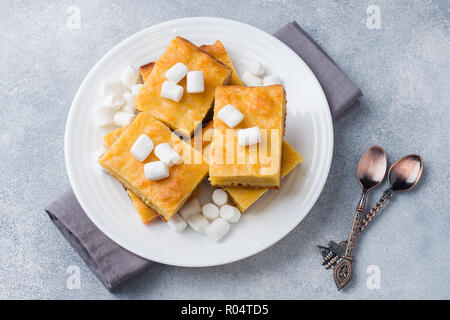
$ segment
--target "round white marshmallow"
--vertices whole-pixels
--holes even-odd
[[[154,144],[151,138],[145,134],[143,134],[138,137],[130,150],[131,154],[133,155],[135,159],[142,162],[143,161],[149,156],[152,151],[154,147]]]
[[[122,94],[124,90],[124,86],[122,82],[120,80],[116,79],[106,79],[101,81],[101,87],[102,95],[104,96],[108,96],[112,94]]]
[[[173,101],[178,102],[180,101],[183,95],[184,89],[183,87],[176,84],[170,81],[164,81],[161,88],[161,97],[173,100]]]
[[[125,103],[126,102],[123,96],[119,94],[110,94],[112,95],[107,96],[104,101],[104,105],[108,108],[112,110],[119,110]]]
[[[205,232],[206,236],[210,239],[217,242],[230,230],[230,225],[226,220],[221,218],[217,218],[206,227]]]
[[[104,106],[98,106],[100,107],[96,107],[93,111],[94,115],[93,113],[94,120],[96,124],[97,125],[102,127],[111,125],[115,122],[113,122],[113,117],[114,115],[112,110]]]
[[[190,93],[200,93],[204,92],[205,88],[204,85],[204,81],[203,72],[201,71],[192,71],[187,73],[187,92]]]
[[[183,218],[178,214],[175,214],[167,223],[170,228],[176,232],[181,233],[186,228],[187,224]]]
[[[202,209],[199,202],[197,198],[193,198],[184,204],[182,208],[179,211],[179,212],[184,219],[186,219],[191,215],[198,213],[199,213],[203,210]]]
[[[206,203],[208,204],[203,205],[202,210],[203,216],[209,220],[213,220],[219,217],[219,209],[215,204],[211,203]]]
[[[181,163],[181,158],[179,154],[167,143],[161,143],[156,146],[154,152],[158,159],[164,162],[169,167],[174,165],[177,164]]]
[[[265,76],[263,80],[263,85],[266,86],[273,85],[282,84],[282,79],[277,76]]]
[[[255,60],[253,60],[247,62],[247,67],[248,71],[254,75],[259,76],[263,75],[265,71],[265,69],[262,64]]]
[[[263,82],[261,78],[258,77],[247,71],[242,74],[241,79],[245,85],[246,86],[252,87],[253,86],[261,86]]]
[[[135,114],[123,111],[118,111],[114,116],[113,120],[116,125],[121,126],[125,126],[131,123],[135,117]]]
[[[259,127],[252,127],[250,128],[242,129],[238,131],[238,141],[240,146],[247,146],[259,143],[260,141],[260,131]]]
[[[152,161],[154,162],[149,162],[144,165],[144,173],[146,178],[151,181],[163,179],[168,177],[169,175],[169,171],[167,166],[161,161]]]
[[[204,233],[204,232],[206,228],[209,224],[209,222],[203,215],[199,213],[195,213],[185,218],[190,227],[194,230],[200,233]]]
[[[218,119],[219,119],[225,123],[228,127],[233,128],[243,120],[244,116],[241,112],[232,105],[230,104],[227,105],[220,109],[217,115]]]
[[[123,71],[121,75],[120,79],[125,86],[126,86],[130,89],[139,82],[140,78],[140,72],[136,69],[130,66],[127,66]]]
[[[220,208],[220,217],[226,220],[231,223],[236,223],[240,220],[241,214],[239,210],[235,207],[230,205],[225,205]]]
[[[131,93],[124,93],[123,96],[125,103],[125,104],[122,109],[123,111],[131,113],[135,113],[136,110],[134,104],[134,100],[136,96],[135,94]]]
[[[220,207],[226,204],[228,200],[228,195],[224,190],[220,189],[215,189],[212,194],[212,200],[216,205]]]
[[[173,82],[174,83],[178,83],[189,71],[188,67],[183,64],[184,63],[179,62],[166,71],[165,75],[166,79]]]

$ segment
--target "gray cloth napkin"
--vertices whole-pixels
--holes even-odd
[[[50,218],[71,245],[108,290],[113,291],[128,279],[140,272],[154,262],[142,258],[124,249],[108,238],[94,225],[81,208],[72,190],[69,190],[45,209]],[[285,43],[305,61],[315,74],[321,84],[329,103],[333,119],[335,119],[350,107],[354,106],[361,95],[360,91],[343,73],[320,47],[306,33],[296,22],[287,24],[274,35]]]
[[[153,262],[142,258],[124,249],[111,240],[96,227],[84,212],[78,202],[72,190],[69,190],[48,206],[45,210],[53,222],[67,240],[97,277],[109,291],[114,291],[121,284],[141,271]]]

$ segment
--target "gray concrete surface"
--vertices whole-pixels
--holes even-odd
[[[349,299],[413,299],[450,298],[450,229],[448,185],[449,180],[450,64],[449,1],[301,1],[287,0],[255,1],[77,1],[68,1],[0,1],[0,258],[0,298],[119,299],[137,298],[156,299],[202,298]],[[318,42],[365,93],[360,107],[344,115],[335,125],[335,146],[331,172],[319,200],[304,221],[280,242],[261,253],[242,261],[219,267],[192,269],[156,265],[128,283],[116,294],[109,294],[64,239],[44,213],[43,208],[69,186],[64,163],[63,148],[64,127],[70,104],[80,83],[90,69],[111,47],[139,30],[163,21],[187,16],[218,16],[246,22],[271,33],[295,18]],[[330,239],[340,240],[346,236],[360,191],[354,176],[356,163],[364,150],[373,143],[384,146],[391,163],[406,153],[420,153],[426,162],[423,180],[413,192],[400,195],[389,205],[360,243],[354,281],[346,292],[336,292],[331,274],[320,266],[321,259],[315,246]],[[368,29],[366,9],[370,5],[378,5],[381,11],[381,29]],[[67,289],[67,268],[72,265],[80,267],[81,289]],[[81,11],[81,29],[69,29],[67,7],[77,5]],[[371,287],[371,265],[379,266],[380,289]],[[380,188],[370,196],[371,202],[381,193]]]

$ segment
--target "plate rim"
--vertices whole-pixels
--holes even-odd
[[[217,266],[243,260],[263,251],[277,243],[292,231],[309,213],[321,194],[328,178],[331,166],[334,149],[334,132],[332,119],[328,101],[321,85],[317,78],[308,65],[290,48],[283,42],[267,32],[249,24],[235,20],[217,17],[197,16],[199,17],[187,17],[178,19],[174,19],[155,24],[130,35],[108,50],[92,67],[86,75],[80,85],[74,97],[68,113],[65,127],[64,140],[64,154],[66,170],[69,178],[70,185],[74,193],[76,198],[84,212],[99,230],[115,243],[125,249],[145,259],[163,264],[184,267],[202,267]],[[77,103],[88,82],[97,66],[114,54],[123,43],[131,40],[152,29],[163,28],[169,25],[183,23],[187,22],[197,23],[214,22],[221,22],[248,28],[253,31],[269,37],[276,41],[279,45],[294,53],[300,63],[303,64],[311,75],[313,80],[318,87],[321,96],[327,107],[325,114],[326,127],[330,138],[330,149],[327,157],[325,163],[326,172],[319,181],[319,191],[312,199],[303,216],[299,217],[291,226],[277,236],[270,242],[259,247],[248,250],[245,255],[241,256],[228,258],[224,257],[219,263],[214,262],[210,263],[172,263],[152,258],[151,260],[139,253],[139,251],[123,243],[113,235],[103,228],[101,224],[96,222],[95,215],[90,215],[77,187],[73,173],[69,168],[72,166],[68,144],[72,130],[71,129],[73,121],[74,107]]]

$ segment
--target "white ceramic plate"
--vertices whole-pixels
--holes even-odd
[[[130,251],[145,258],[165,264],[194,267],[218,265],[243,259],[261,251],[278,241],[291,231],[308,213],[320,194],[329,172],[333,148],[333,131],[331,118],[326,98],[315,76],[304,62],[284,44],[272,36],[252,26],[226,19],[197,17],[170,21],[146,29],[125,40],[112,49],[97,63],[84,80],[75,97],[69,113],[65,135],[65,157],[68,174],[73,190],[83,209],[96,226],[115,242]],[[117,77],[126,65],[138,66],[157,59],[177,34],[197,44],[210,44],[219,39],[223,42],[239,73],[245,71],[245,61],[256,59],[267,68],[267,74],[279,75],[283,80],[287,94],[287,118],[286,139],[304,158],[304,162],[283,180],[281,190],[268,192],[243,215],[241,220],[218,244],[212,241],[188,228],[181,234],[174,233],[164,222],[158,221],[149,225],[143,225],[124,189],[118,182],[103,172],[96,162],[95,154],[102,144],[102,137],[106,132],[95,126],[91,115],[92,108],[101,102],[99,86],[102,79]],[[200,201],[207,201],[209,188],[204,181]]]

